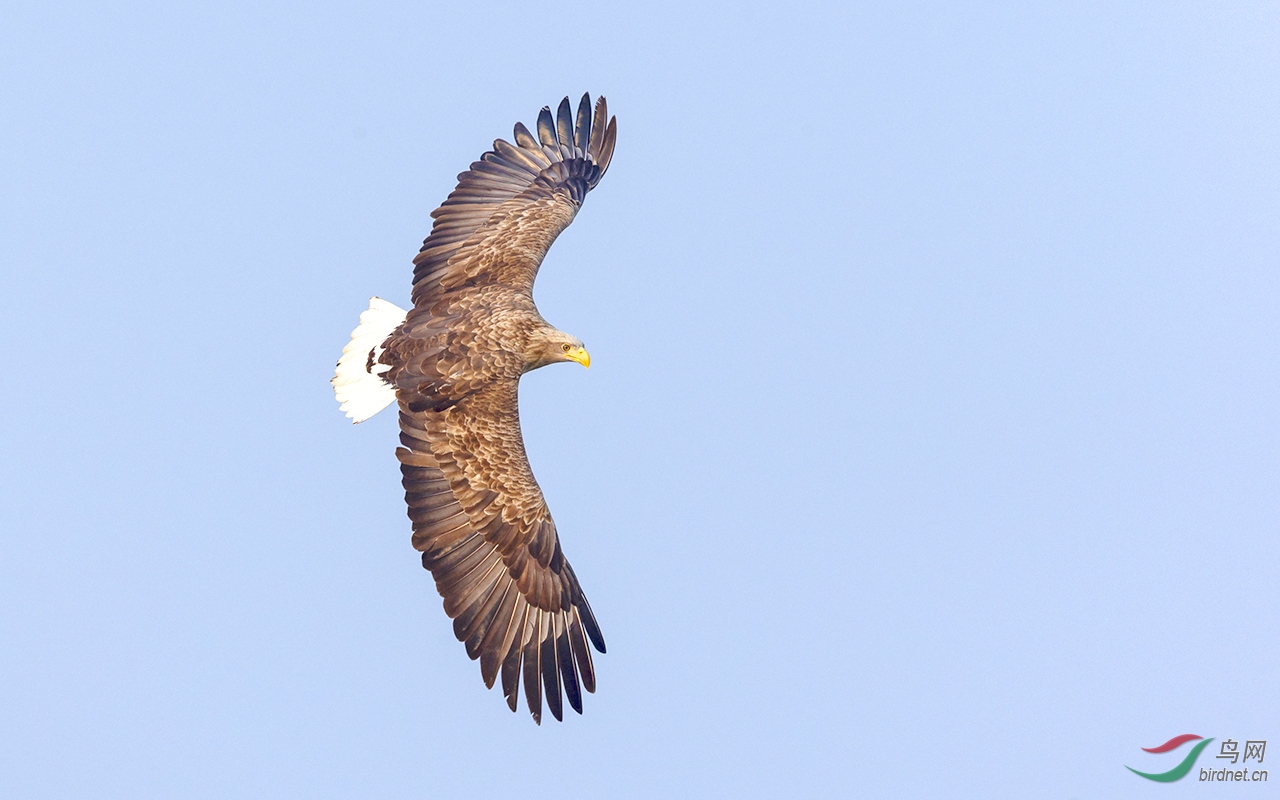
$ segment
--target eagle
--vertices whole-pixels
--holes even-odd
[[[412,307],[408,312],[385,300],[372,297],[340,358],[332,384],[341,409],[357,424],[397,401],[402,448],[397,448],[414,545],[434,580],[455,633],[471,659],[479,661],[483,682],[491,689],[498,678],[510,710],[517,711],[520,683],[532,718],[541,724],[543,696],[554,718],[562,720],[562,696],[581,715],[583,690],[595,692],[596,680],[589,644],[603,655],[606,645],[593,611],[562,549],[554,522],[527,458],[518,414],[518,385],[522,374],[553,363],[576,362],[588,368],[591,359],[581,340],[546,323],[534,303],[532,287],[544,256],[608,168],[616,141],[616,119],[608,116],[606,99],[582,96],[575,115],[566,96],[555,114],[542,107],[534,133],[518,122],[511,142],[500,139],[459,177],[457,186],[431,215],[435,222],[414,261]]]

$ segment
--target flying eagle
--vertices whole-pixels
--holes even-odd
[[[459,177],[457,187],[431,215],[435,221],[414,262],[411,311],[374,297],[344,350],[332,382],[342,410],[357,424],[398,400],[402,448],[397,448],[415,547],[432,574],[455,633],[471,659],[479,659],[483,681],[490,689],[499,675],[506,702],[515,712],[522,677],[528,710],[540,725],[543,693],[553,717],[562,720],[562,690],[573,710],[582,713],[581,688],[595,692],[595,676],[588,640],[602,654],[606,645],[590,606],[560,545],[556,528],[527,459],[518,416],[517,386],[523,373],[557,362],[591,363],[582,341],[547,324],[535,306],[531,291],[542,259],[606,171],[616,142],[616,118],[609,118],[603,96],[594,107],[584,94],[575,116],[566,97],[555,115],[545,106],[538,117],[536,138],[522,123],[514,125],[514,144],[500,139]]]

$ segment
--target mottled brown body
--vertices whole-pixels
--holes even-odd
[[[378,361],[391,367],[384,377],[395,386],[400,409],[402,470],[415,546],[422,554],[469,656],[480,660],[483,680],[490,687],[501,673],[504,696],[515,711],[521,676],[530,713],[540,722],[543,692],[555,718],[562,718],[561,688],[574,709],[581,712],[580,686],[594,692],[595,680],[588,641],[604,653],[604,640],[574,572],[563,555],[554,523],[526,458],[519,422],[517,392],[519,377],[531,369],[570,359],[565,354],[582,343],[545,323],[533,303],[532,286],[543,257],[608,166],[616,134],[601,97],[593,124],[589,98],[583,97],[575,124],[566,98],[554,119],[547,108],[539,115],[538,138],[517,124],[514,145],[500,140],[459,179],[458,187],[434,214],[436,222],[415,262],[413,308],[387,342]]]

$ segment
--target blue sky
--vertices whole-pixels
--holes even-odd
[[[0,794],[10,797],[938,797],[1141,797],[1208,789],[1150,784],[1123,769],[1163,770],[1177,759],[1141,753],[1177,734],[1280,740],[1276,566],[1280,561],[1280,156],[1280,14],[1273,4],[634,4],[629,10],[570,4],[125,4],[16,3],[0,25],[0,294],[8,337],[0,435]],[[545,317],[589,346],[592,370],[555,366],[527,376],[520,395],[526,442],[563,540],[610,643],[584,716],[536,726],[480,684],[409,541],[390,415],[353,427],[338,412],[327,378],[370,294],[407,304],[412,258],[458,171],[544,104],[603,92],[620,127],[612,169],[546,260],[535,294]],[[1223,795],[1258,795],[1256,786],[1214,786]]]

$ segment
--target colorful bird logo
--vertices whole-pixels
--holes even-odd
[[[1152,748],[1142,748],[1145,752],[1157,754],[1173,751],[1189,741],[1200,740],[1180,763],[1171,770],[1161,773],[1150,773],[1142,772],[1127,766],[1130,771],[1146,779],[1158,782],[1173,782],[1181,779],[1191,770],[1201,752],[1213,739],[1206,739],[1196,734],[1183,734],[1172,738],[1163,744]]]

